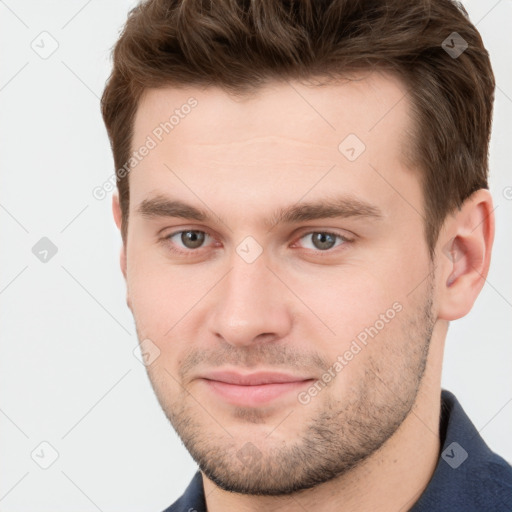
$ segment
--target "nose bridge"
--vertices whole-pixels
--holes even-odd
[[[272,274],[268,268],[266,259],[260,256],[256,261],[249,263],[237,256],[232,259],[231,271],[229,275],[227,293],[226,297],[228,301],[232,300],[236,306],[242,310],[253,310],[270,306],[272,301],[272,289],[275,288],[276,283],[271,281]]]
[[[274,338],[284,336],[291,324],[291,317],[286,305],[286,298],[283,294],[282,285],[269,269],[267,259],[261,254],[254,259],[246,257],[247,253],[239,252],[240,248],[237,248],[237,254],[234,253],[230,263],[230,270],[218,290],[210,324],[210,328],[214,334],[221,337],[227,342],[234,345],[248,345],[254,342],[260,335],[265,334],[265,339],[269,340],[269,334]],[[248,249],[241,244],[242,249]],[[249,246],[249,252],[253,249]]]

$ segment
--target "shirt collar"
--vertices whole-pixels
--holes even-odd
[[[440,512],[458,510],[469,512],[478,512],[483,510],[504,511],[512,511],[512,467],[502,458],[490,450],[454,395],[446,390],[442,390],[441,397],[440,435],[441,445],[440,457],[433,475],[425,491],[409,512]]]

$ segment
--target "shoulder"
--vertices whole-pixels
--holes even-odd
[[[499,512],[508,512],[512,511],[512,467],[504,459],[493,453],[489,459],[466,473],[467,488],[470,492],[473,501],[478,510],[493,510]]]

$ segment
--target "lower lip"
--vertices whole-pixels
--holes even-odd
[[[228,402],[235,405],[255,406],[267,403],[294,391],[297,392],[302,388],[310,384],[313,380],[298,381],[281,383],[276,383],[257,385],[239,385],[205,379],[202,379],[213,392],[224,399]]]

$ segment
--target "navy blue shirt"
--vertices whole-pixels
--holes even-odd
[[[427,487],[416,503],[412,507],[408,512],[512,512],[512,466],[489,449],[453,394],[446,390],[442,390],[441,397],[440,437],[442,448],[436,469]],[[197,471],[182,497],[163,512],[206,512],[206,507],[201,473]]]

